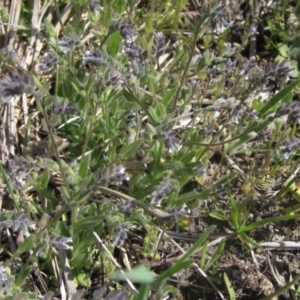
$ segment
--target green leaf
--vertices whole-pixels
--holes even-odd
[[[18,287],[19,287],[23,284],[27,277],[30,273],[32,269],[32,266],[28,265],[26,265],[26,264],[22,266],[21,270],[16,277],[15,281],[15,285]]]
[[[91,282],[91,280],[87,274],[82,273],[77,276],[76,277],[77,284],[82,285],[80,286],[86,287],[90,286]]]
[[[142,286],[140,287],[138,295],[135,298],[135,300],[147,300],[148,298],[151,287],[151,285],[147,284],[142,284]]]
[[[295,219],[299,219],[300,217],[300,215],[286,215],[284,216],[278,216],[264,219],[257,222],[252,223],[244,227],[243,230],[245,232],[250,231],[259,227],[266,224],[282,221],[292,220]]]
[[[71,85],[78,95],[80,92],[80,87],[78,87],[78,85],[73,81],[69,82],[71,83]]]
[[[112,274],[112,279],[117,280],[123,280],[127,278],[128,279],[133,282],[141,283],[145,284],[148,283],[152,283],[154,280],[154,276],[152,272],[148,269],[143,266],[136,266],[138,267],[134,267],[132,270],[125,272],[121,273],[119,271]]]
[[[287,63],[287,64],[291,70],[290,72],[291,76],[295,78],[299,76],[298,66],[298,62],[295,60],[289,60]]]
[[[286,94],[287,95],[282,98],[282,103],[287,103],[291,101],[293,97],[293,92],[290,92]]]
[[[62,186],[60,190],[60,191],[63,196],[63,198],[67,200],[68,201],[72,201],[73,199],[73,198],[69,193],[69,189],[68,189],[64,186]]]
[[[67,177],[67,181],[69,185],[77,186],[77,185],[80,181],[80,180],[77,174],[72,174],[68,176]]]
[[[122,158],[128,158],[135,154],[142,144],[143,143],[143,139],[139,139],[135,141],[123,148],[121,152],[120,151],[119,156],[122,160]]]
[[[221,256],[225,247],[226,243],[225,239],[223,239],[219,245],[217,249],[210,260],[206,266],[205,265],[204,271],[207,271]]]
[[[228,217],[222,214],[215,212],[208,212],[208,215],[216,219],[223,221],[228,221]]]
[[[257,111],[261,110],[264,105],[264,103],[260,100],[258,99],[254,99],[252,102],[252,107],[253,107],[255,111]]]
[[[124,89],[123,92],[124,97],[125,97],[128,101],[136,103],[140,105],[140,100],[136,97],[130,92],[129,91]]]
[[[93,216],[91,217],[87,217],[82,219],[74,224],[73,225],[74,228],[92,228],[96,226],[100,223],[104,221],[98,216]]]
[[[40,184],[41,190],[45,190],[47,188],[50,177],[50,174],[49,169],[45,169],[40,179]]]
[[[161,103],[157,106],[156,111],[157,115],[158,115],[160,120],[162,120],[166,118],[166,111],[164,105]]]
[[[293,40],[293,42],[289,52],[289,55],[292,60],[298,60],[300,57],[300,38],[299,36],[297,37]]]
[[[15,253],[15,256],[19,256],[21,254],[30,250],[34,247],[36,239],[36,236],[32,235],[25,239],[25,240],[21,245],[20,243],[19,247]]]
[[[156,124],[155,120],[152,117],[148,110],[147,106],[144,104],[136,97],[130,92],[127,90],[123,89],[123,94],[127,101],[133,102],[139,105],[147,114],[151,123],[154,124]]]
[[[239,219],[239,214],[236,203],[233,197],[230,197],[230,205],[231,209],[230,218],[230,222],[233,228],[237,231],[239,228],[238,217]]]
[[[168,91],[164,98],[163,97],[162,104],[165,106],[163,107],[167,107],[169,103],[173,97],[176,91],[177,90],[173,89],[169,91]]]
[[[165,280],[166,280],[171,277],[175,274],[183,269],[184,269],[191,265],[194,261],[191,259],[186,260],[180,259],[175,265],[168,269],[164,272],[156,279],[155,283],[158,284]]]
[[[148,111],[150,116],[151,116],[151,119],[155,122],[151,124],[156,125],[160,124],[160,119],[158,115],[157,114],[156,110],[154,108],[150,107]]]
[[[115,99],[110,99],[113,98],[114,98],[112,93],[110,94],[111,98],[108,100],[111,100],[112,104],[109,109],[111,115],[115,115],[118,111],[119,105],[119,101],[115,101]]]
[[[246,242],[250,245],[251,245],[255,248],[260,248],[260,245],[252,239],[244,232],[239,232],[238,235],[240,239]]]
[[[119,31],[116,31],[111,34],[110,35],[107,40],[106,45],[107,43],[107,52],[110,56],[114,57],[118,53],[121,46],[122,38],[122,37]]]
[[[207,253],[208,241],[206,241],[203,246],[201,250],[201,254],[200,258],[201,256],[200,265],[201,269],[203,269],[204,268],[207,257]]]
[[[86,155],[88,156],[85,156],[81,159],[78,174],[81,179],[83,179],[87,176],[87,172],[89,167],[90,161],[90,155]]]
[[[229,294],[230,300],[236,300],[235,292],[234,291],[228,277],[226,273],[223,274],[223,275],[226,286]]]
[[[52,37],[57,38],[57,34],[54,26],[49,20],[46,19],[48,18],[44,18],[43,21],[44,26],[45,24],[45,32],[47,33],[47,37]]]
[[[284,58],[285,58],[289,55],[288,52],[289,54],[289,49],[290,49],[286,44],[280,43],[279,43],[277,48],[280,55]]]
[[[18,210],[19,210],[19,206],[15,198],[15,193],[14,193],[11,185],[9,180],[8,179],[7,174],[3,167],[2,163],[0,163],[0,173],[2,176],[2,180],[3,180],[8,191],[9,191],[10,197],[12,197],[14,204],[17,209]]]
[[[195,191],[191,191],[193,192],[186,193],[178,196],[176,202],[177,205],[188,204],[188,203],[197,199],[202,196],[202,195]],[[205,196],[205,199],[199,199],[202,200],[206,200],[207,198],[207,196]]]
[[[267,114],[270,110],[275,109],[277,104],[282,100],[287,97],[288,97],[288,94],[292,92],[299,84],[300,82],[300,78],[299,78],[280,91],[275,95],[263,106],[259,112],[259,118],[261,118]]]

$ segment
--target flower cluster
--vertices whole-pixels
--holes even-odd
[[[287,160],[290,156],[294,150],[299,149],[300,145],[300,139],[297,139],[299,138],[293,136],[293,137],[289,138],[291,139],[285,143],[285,145],[279,147],[279,149],[281,156],[284,160]]]
[[[29,234],[29,229],[33,229],[35,228],[35,224],[30,220],[30,218],[29,214],[19,211],[20,212],[16,212],[12,217],[12,218],[7,219],[1,224],[5,224],[5,227],[8,228],[12,228],[13,232],[18,232],[22,231],[25,237],[27,237],[31,234]]]
[[[136,116],[135,112],[131,112],[125,117],[124,121],[126,128],[128,128],[136,126]]]
[[[146,54],[140,46],[135,42],[135,38],[137,34],[133,29],[127,22],[123,21],[119,21],[120,24],[113,22],[111,25],[112,28],[116,28],[121,27],[121,32],[123,39],[120,53],[127,55],[129,60],[127,67],[128,74],[132,73],[139,77],[143,76],[145,73],[145,56]]]
[[[57,102],[53,104],[52,109],[53,114],[57,115],[61,114],[68,115],[74,114],[79,111],[78,110],[77,106],[73,103],[68,102],[64,101],[57,101]]]
[[[9,154],[9,156],[6,161],[4,165],[4,168],[10,177],[16,184],[19,187],[23,185],[26,178],[29,172],[30,167],[32,162],[28,159],[24,157],[16,157],[11,154]]]
[[[177,181],[168,177],[167,177],[162,181],[160,183],[152,193],[151,196],[151,204],[156,203],[157,203],[157,206],[161,206],[161,204],[162,200],[174,190],[175,186],[177,183]]]
[[[226,73],[229,77],[233,75],[236,69],[236,65],[237,63],[236,61],[232,61],[231,58],[228,58],[225,63],[225,71]]]
[[[258,116],[254,109],[242,105],[233,97],[227,98],[229,99],[220,98],[216,100],[212,107],[209,107],[208,110],[224,111],[228,111],[226,115],[230,117],[231,121],[232,122],[237,124],[238,123],[242,120],[247,117],[251,120],[256,121],[258,120]]]
[[[76,47],[80,45],[80,41],[79,37],[75,34],[73,33],[69,33],[71,34],[65,35],[60,39],[56,41],[58,48],[61,52],[65,53]]]
[[[241,64],[240,71],[239,75],[242,76],[243,76],[243,75],[247,77],[253,67],[254,68],[256,65],[255,60],[251,59],[251,60],[246,59],[248,58],[243,58]]]
[[[249,70],[248,77],[249,83],[250,83],[252,87],[261,86],[266,83],[267,83],[265,73],[263,69],[258,66],[255,66]]]
[[[92,0],[90,3],[90,10],[95,14],[99,14],[99,12],[103,10],[103,8],[100,4],[100,1],[98,0]]]
[[[181,148],[180,141],[175,131],[170,131],[165,134],[164,139],[165,147],[171,152],[173,152],[179,150]]]
[[[258,85],[259,86],[266,84],[270,81],[277,84],[287,79],[290,75],[291,69],[288,65],[286,60],[280,61],[282,62],[277,61],[273,63],[269,63],[264,69],[256,65],[255,60],[248,60],[244,57],[240,73],[240,76],[244,75],[249,81],[252,86],[254,87]]]
[[[220,4],[216,6],[208,7],[208,6],[204,8],[206,10],[209,17],[210,26],[217,34],[221,34],[223,32],[232,25],[226,4],[224,4],[220,3]]]
[[[122,36],[127,42],[132,43],[134,40],[135,35],[136,37],[136,33],[134,30],[132,25],[130,24],[125,20],[118,20],[116,21],[112,21],[109,26],[109,33],[113,33],[115,31],[120,31],[120,32]]]
[[[117,226],[114,241],[113,239],[112,245],[115,247],[122,247],[124,245],[126,238],[127,240],[128,235],[126,231],[127,227],[125,224],[121,224]]]
[[[197,172],[196,173],[196,175],[201,177],[206,176],[207,173],[207,169],[204,165],[201,164],[197,165],[197,166],[193,168],[193,171]]]
[[[32,94],[34,91],[35,87],[32,78],[29,74],[21,72],[13,71],[2,76],[0,80],[0,104],[9,102],[14,97],[22,95],[23,93]]]
[[[134,60],[139,59],[137,58],[143,59],[142,54],[143,53],[142,50],[138,44],[137,44],[133,41],[129,42],[125,41],[126,42],[122,44],[121,53],[123,53],[127,55],[132,59]]]
[[[109,57],[106,51],[102,51],[98,49],[96,50],[86,50],[83,57],[82,56],[82,61],[86,64],[92,65],[95,66],[103,66],[107,67],[108,65]]]
[[[49,54],[42,58],[41,62],[37,63],[35,67],[37,73],[42,75],[51,73],[52,72],[59,61],[59,59],[55,52],[50,52]]]
[[[288,115],[288,124],[296,124],[300,125],[300,105],[298,101],[292,101],[287,104],[282,105],[278,110],[277,112],[277,116]]]
[[[68,243],[72,243],[73,241],[71,237],[67,238],[68,237],[55,236],[51,236],[50,238],[50,242],[51,246],[57,249],[64,250],[73,250],[73,247],[69,245],[68,244]]]
[[[276,61],[273,63],[268,64],[264,70],[266,79],[270,80],[273,82],[280,82],[283,80],[284,80],[290,76],[291,68],[288,66],[287,61],[286,59],[282,61]]]
[[[47,31],[46,26],[42,26],[41,28],[42,29],[38,31],[37,34],[37,39],[38,39],[42,42],[44,43],[47,42]]]
[[[126,215],[130,215],[132,214],[136,207],[132,201],[124,200],[125,199],[120,199],[120,203],[119,207],[120,211],[124,213]]]
[[[125,181],[129,181],[130,178],[123,164],[114,164],[107,167],[102,170],[97,172],[95,176],[96,178],[97,183],[101,185],[107,185],[109,184],[120,185]]]
[[[9,279],[4,267],[2,266],[0,266],[0,292],[4,293],[3,292],[8,288],[9,283]]]
[[[186,205],[182,205],[182,206],[170,209],[169,212],[169,213],[173,215],[174,218],[177,219],[181,218],[186,215],[191,213],[191,210],[186,207]]]
[[[154,54],[155,60],[164,52],[165,48],[165,36],[160,32],[154,32],[153,35],[153,41],[152,50]]]
[[[113,69],[108,69],[105,74],[104,78],[105,82],[105,86],[110,87],[116,88],[115,87],[123,85],[126,81],[126,80],[122,74]]]

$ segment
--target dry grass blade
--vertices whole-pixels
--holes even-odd
[[[43,300],[52,300],[54,296],[54,293],[52,292],[48,292],[44,295]]]
[[[272,260],[272,255],[268,250],[267,255],[267,262],[270,270],[279,287],[284,287],[287,283],[284,276],[281,274],[279,274],[279,272],[275,264],[273,258]],[[288,292],[284,292],[285,296],[288,297]]]
[[[93,232],[93,234],[100,245],[105,251],[107,253],[111,260],[118,269],[120,269],[120,272],[123,274],[126,281],[130,287],[134,292],[138,293],[138,292],[132,282],[127,278],[126,278],[125,274],[121,268],[122,268],[115,259],[105,245],[102,241],[101,239],[96,232]]]
[[[8,47],[8,48],[13,49],[13,47],[15,36],[15,27],[13,26],[17,26],[19,23],[20,14],[21,10],[21,1],[17,0],[12,0],[11,3],[10,7],[9,22],[7,23],[11,24],[7,27],[7,33],[5,43]]]
[[[55,275],[56,279],[59,284],[59,287],[61,296],[61,300],[67,300],[67,294],[63,278],[63,274],[61,273],[59,265],[57,260],[57,256],[54,256],[51,260],[52,265]]]
[[[59,34],[63,28],[64,25],[70,17],[70,15],[72,11],[74,4],[71,0],[67,5],[62,13],[59,17],[59,21],[56,25],[55,27],[55,31],[57,34],[58,37],[59,35]]]
[[[224,300],[226,299],[221,292],[212,281],[211,281],[207,275],[196,263],[192,263],[192,265],[196,267],[197,271],[208,281],[211,286],[218,294],[221,299]],[[171,238],[171,242],[184,254],[182,255],[186,254],[186,251],[177,243],[172,239]],[[213,246],[214,245],[221,242],[223,239],[224,238],[219,238],[217,241],[213,242]],[[160,228],[160,232],[164,232],[161,230]],[[200,248],[199,251],[201,250]]]
[[[64,250],[58,250],[58,256],[60,260],[60,263],[62,267],[62,275],[65,283],[66,289],[68,295],[68,299],[73,297],[73,295],[77,292],[76,287],[71,270],[69,262],[65,254]]]

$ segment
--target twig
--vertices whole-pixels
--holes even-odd
[[[300,242],[290,241],[280,241],[276,242],[263,242],[259,244],[261,247],[265,247],[279,249],[286,249],[284,250],[291,249],[300,249]]]
[[[140,201],[134,198],[120,192],[112,190],[112,189],[101,186],[99,187],[98,187],[101,192],[109,196],[114,196],[125,200],[130,201],[137,206],[142,208],[153,216],[156,217],[164,219],[173,217],[173,215],[156,208],[155,208],[150,205]]]

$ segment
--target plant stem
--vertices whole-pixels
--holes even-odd
[[[177,100],[178,102],[179,95],[181,91],[185,81],[189,67],[193,58],[197,42],[198,36],[198,34],[200,30],[202,22],[202,20],[199,20],[199,22],[196,28],[194,38],[192,45],[191,51],[185,68],[183,72],[179,87],[178,88],[174,97],[172,111],[175,111]]]

